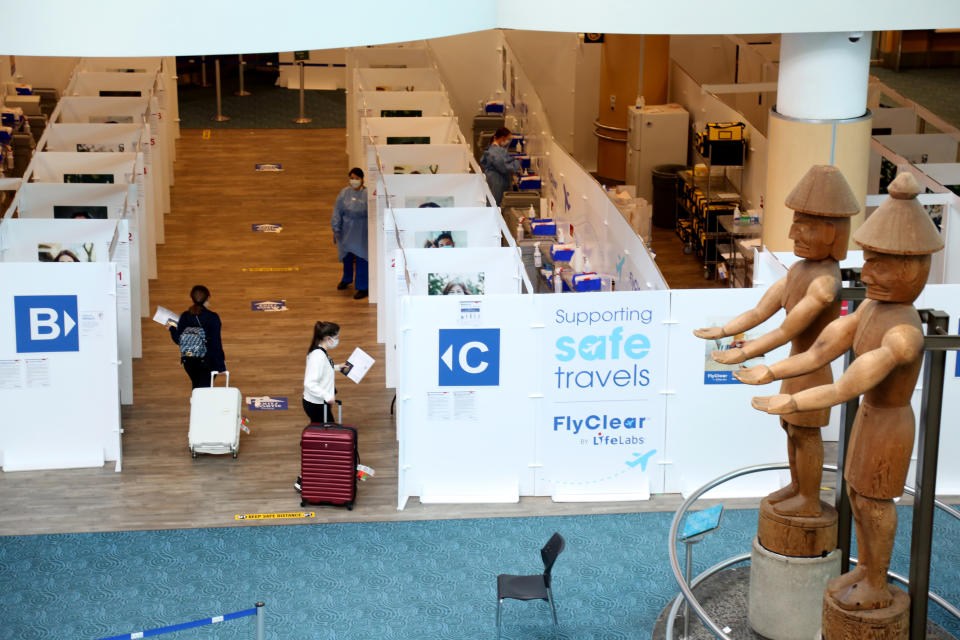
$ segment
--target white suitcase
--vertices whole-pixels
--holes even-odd
[[[196,458],[199,453],[224,454],[231,453],[235,459],[238,455],[241,420],[241,395],[238,389],[229,387],[229,371],[211,373],[211,387],[193,389],[190,401],[191,405],[188,444],[193,457]],[[212,387],[216,373],[225,373],[226,387]]]

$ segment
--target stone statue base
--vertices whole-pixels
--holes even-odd
[[[751,628],[758,634],[772,640],[809,640],[820,630],[821,624],[823,594],[829,580],[840,575],[841,552],[837,548],[824,557],[790,557],[771,552],[760,545],[758,538],[754,538],[752,545],[748,602],[748,620]]]
[[[889,585],[894,598],[890,606],[879,609],[860,611],[850,611],[841,608],[829,594],[824,593],[822,611],[822,637],[826,640],[857,640],[865,638],[872,640],[905,640],[909,638],[910,616],[910,596],[900,589]]]
[[[775,512],[768,499],[764,497],[759,510],[758,537],[761,546],[767,550],[780,555],[792,557],[824,557],[837,548],[837,511],[830,505],[821,500],[822,514],[816,517],[784,516]]]

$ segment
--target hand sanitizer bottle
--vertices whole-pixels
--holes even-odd
[[[517,224],[516,231],[516,241],[520,241],[524,239],[524,229],[523,224],[521,219]]]
[[[561,272],[560,268],[556,268],[554,271],[553,281],[554,289],[554,293],[562,293],[562,282],[560,274]]]
[[[534,246],[533,255],[534,265],[537,269],[542,267],[542,255],[540,249],[540,244],[538,241]]]

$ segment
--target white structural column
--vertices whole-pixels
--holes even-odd
[[[783,205],[785,198],[811,165],[832,164],[839,167],[863,207],[866,195],[872,115],[866,108],[869,74],[870,32],[835,32],[830,33],[799,33],[782,35],[776,107],[771,111],[768,132],[769,145],[763,235],[764,246],[773,251],[787,251],[793,248],[788,236],[793,213]],[[863,220],[863,211],[851,220],[855,230]]]

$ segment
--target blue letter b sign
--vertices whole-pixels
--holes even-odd
[[[500,344],[500,329],[474,329],[439,329],[439,386],[499,386]]]
[[[77,310],[77,295],[45,295],[43,296],[14,296],[14,304],[16,332],[16,349],[18,353],[79,351],[79,332],[76,327],[78,315]]]

